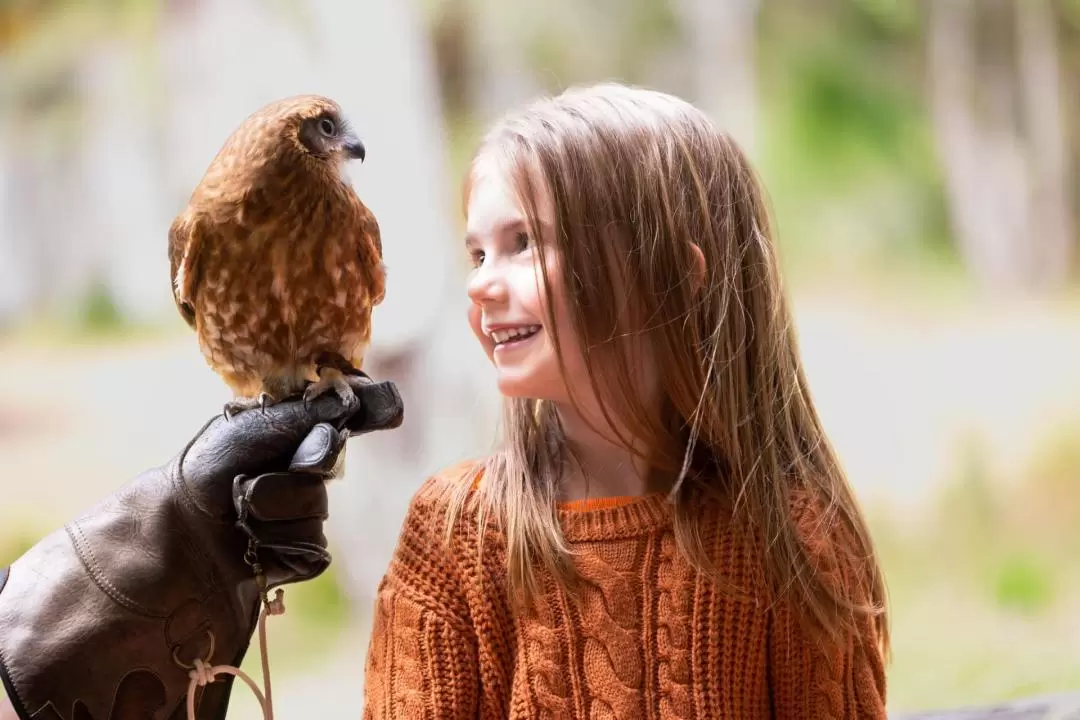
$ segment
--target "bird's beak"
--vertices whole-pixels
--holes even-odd
[[[364,144],[355,135],[350,133],[344,139],[343,148],[348,159],[357,159],[363,162],[366,156],[366,150]]]

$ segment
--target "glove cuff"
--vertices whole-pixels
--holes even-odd
[[[243,577],[243,557],[230,559],[231,567],[210,556],[205,548],[243,546],[242,540],[222,543],[215,527],[191,528],[168,492],[170,481],[160,470],[145,474],[61,530],[47,536],[11,565],[0,593],[0,661],[5,687],[18,714],[27,720],[63,720],[130,717],[169,718],[185,704],[190,667],[197,657],[209,663],[239,665],[248,649],[260,606],[254,580]],[[224,718],[232,678],[203,687],[196,699],[199,719]],[[222,575],[235,570],[234,578]]]

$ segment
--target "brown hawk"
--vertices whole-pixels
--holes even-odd
[[[231,387],[234,397],[224,408],[226,416],[302,393],[308,399],[332,390],[351,403],[353,381],[371,337],[371,313],[384,297],[386,276],[378,221],[356,194],[344,173],[345,161],[364,158],[366,149],[349,127],[337,103],[322,96],[306,95],[278,100],[248,117],[224,144],[169,231],[169,254],[174,299],[183,318],[194,329],[206,362]]]

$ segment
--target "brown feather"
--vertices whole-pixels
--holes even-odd
[[[323,353],[334,353],[359,362],[371,338],[371,310],[385,295],[385,271],[378,223],[343,175],[340,157],[313,155],[299,138],[300,122],[327,112],[340,119],[340,109],[331,99],[304,95],[275,102],[251,116],[230,136],[169,231],[169,254],[174,293],[180,313],[193,326],[207,362],[241,398],[266,392],[278,400],[302,390],[306,382],[317,379],[316,360]]]

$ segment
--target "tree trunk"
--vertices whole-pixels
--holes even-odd
[[[970,0],[935,0],[928,4],[930,17],[928,40],[932,118],[946,183],[946,194],[955,238],[963,259],[980,286],[991,295],[1057,289],[1066,277],[1069,252],[1073,241],[1064,130],[1062,126],[1060,83],[1053,16],[1046,0],[1013,0],[985,2]]]
[[[930,58],[929,65],[933,120],[939,152],[944,164],[946,191],[954,233],[960,252],[971,272],[990,290],[1003,290],[1018,283],[1016,258],[1010,257],[1011,212],[1008,198],[1004,198],[1000,185],[1010,173],[1002,167],[1010,156],[1009,147],[1014,139],[1006,132],[1000,132],[995,142],[980,124],[977,91],[981,79],[975,22],[977,9],[973,0],[936,0],[930,2],[929,45]],[[997,72],[997,96],[1001,96],[1001,74]]]
[[[1058,38],[1054,12],[1049,0],[1018,0],[1015,4],[1018,40],[1018,57],[1024,116],[1030,146],[1031,184],[1029,237],[1033,282],[1049,288],[1061,288],[1068,280],[1074,240],[1074,228],[1071,204],[1072,183],[1063,116]]]
[[[694,101],[705,111],[751,156],[756,152],[757,97],[756,56],[757,22],[761,0],[731,0],[725,3],[714,0],[680,0],[679,4],[684,32],[688,41]]]
[[[471,47],[469,103],[473,120],[478,123],[487,124],[506,111],[531,99],[545,90],[531,68],[524,46],[529,34],[523,26],[528,21],[530,9],[526,5],[493,0],[473,0],[472,5],[472,32],[474,40]]]

